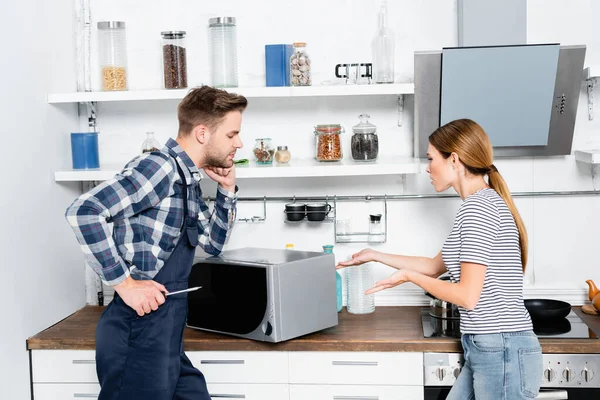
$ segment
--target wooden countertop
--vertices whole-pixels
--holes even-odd
[[[432,352],[462,352],[459,339],[439,338],[424,338],[420,311],[422,307],[411,306],[409,307],[377,307],[374,313],[365,315],[355,315],[347,313],[345,309],[339,314],[339,324],[335,327],[281,343],[267,343],[186,328],[184,336],[184,348],[189,351],[341,351],[373,351]],[[27,347],[31,350],[42,349],[95,350],[95,329],[104,307],[86,306],[60,322],[27,340]],[[600,353],[600,339],[544,339],[540,339],[544,353]],[[572,309],[596,332],[600,334],[600,316],[592,316],[582,313],[579,306]]]

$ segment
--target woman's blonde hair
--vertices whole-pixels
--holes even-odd
[[[522,219],[514,203],[506,183],[493,163],[493,150],[489,138],[481,126],[469,119],[458,119],[450,122],[440,127],[429,136],[429,142],[441,153],[444,158],[448,158],[452,153],[456,153],[469,174],[482,176],[488,174],[489,184],[504,200],[511,212],[519,233],[519,242],[521,253],[522,268],[524,273],[527,264],[528,246],[527,232]]]

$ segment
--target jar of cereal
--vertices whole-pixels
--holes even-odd
[[[344,132],[344,128],[339,124],[325,124],[321,125],[317,125],[315,129],[316,159],[320,161],[338,161],[342,159],[342,147],[340,134]]]

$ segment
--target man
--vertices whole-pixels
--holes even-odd
[[[97,372],[101,388],[99,400],[183,399],[210,400],[203,374],[194,368],[184,353],[182,340],[187,310],[187,292],[166,297],[166,293],[186,289],[196,246],[213,255],[220,254],[235,220],[236,185],[233,159],[237,150],[243,146],[239,138],[242,113],[248,103],[244,97],[204,86],[192,90],[178,106],[179,132],[176,140],[170,139],[162,150],[142,155],[129,162],[121,173],[78,198],[67,210],[66,215],[84,252],[86,261],[103,280],[115,289],[115,297],[101,316],[96,333],[96,354]],[[202,198],[200,183],[202,170],[219,185],[212,215]],[[109,223],[114,223],[112,235]]]

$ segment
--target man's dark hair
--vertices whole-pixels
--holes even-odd
[[[247,106],[247,99],[243,96],[208,86],[201,86],[190,91],[178,106],[179,136],[187,136],[197,125],[206,125],[210,130],[214,130],[222,121],[226,114],[232,111],[238,111],[242,112]]]

